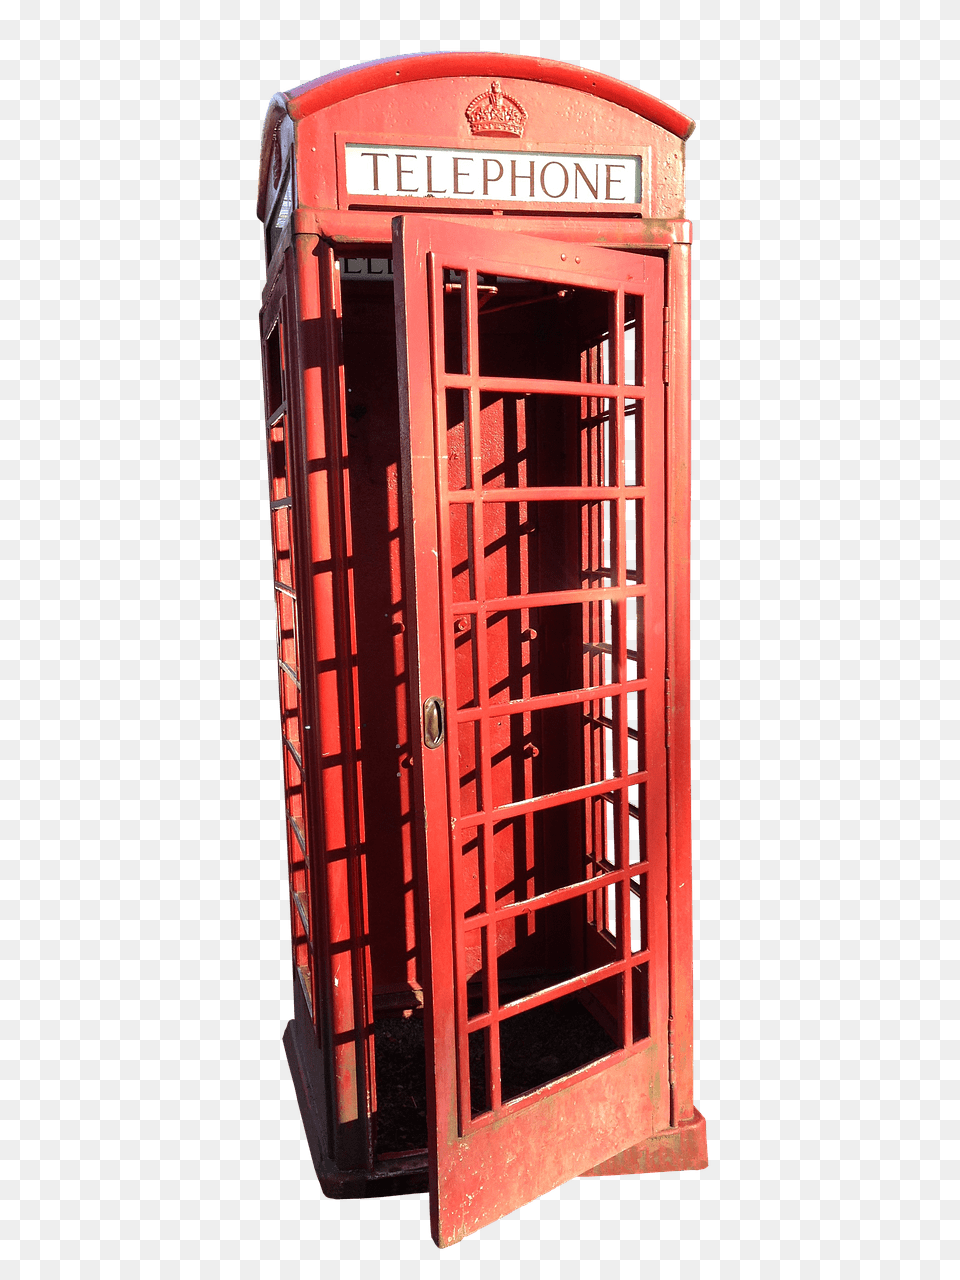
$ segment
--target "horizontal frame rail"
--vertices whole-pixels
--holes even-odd
[[[466,390],[477,389],[481,394],[485,392],[522,395],[543,394],[563,395],[580,398],[597,399],[614,399],[618,398],[645,399],[645,387],[640,385],[617,383],[591,383],[549,379],[479,376],[445,373],[437,381],[442,388],[453,390]]]
[[[466,1020],[466,1028],[468,1033],[505,1021],[514,1016],[587,988],[611,977],[616,976],[649,961],[650,951],[644,950],[526,996]]]
[[[648,781],[648,774],[645,770],[623,776],[599,781],[575,788],[554,792],[505,805],[486,811],[464,816],[458,819],[458,826],[481,827],[490,823],[544,810],[611,792]]]
[[[649,870],[649,862],[630,864],[622,868],[605,870],[592,878],[561,888],[547,891],[532,898],[496,907],[493,919],[486,912],[464,916],[462,926],[464,930],[472,930],[522,915],[528,915],[537,911],[592,892],[598,892]]]
[[[644,596],[648,593],[646,583],[632,586],[601,588],[576,588],[550,592],[544,592],[479,601],[473,600],[452,602],[449,607],[453,615],[484,613],[503,610],[525,609],[603,600],[620,600]]]
[[[295,669],[283,660],[279,658],[278,663],[280,668],[292,681],[298,690],[301,688],[299,677]]]
[[[311,1018],[313,1017],[313,1000],[310,988],[312,976],[309,969],[304,966],[297,965],[297,972],[300,982],[308,1007]]]
[[[289,824],[293,831],[295,837],[307,861],[307,850],[305,837],[297,821],[289,812],[286,816]]]
[[[617,683],[542,695],[500,703],[485,702],[482,706],[461,709],[455,713],[458,722],[476,721],[485,716],[512,715],[596,701],[626,693],[647,690],[649,680],[642,678]],[[594,717],[595,721],[600,722],[603,717]]]
[[[583,651],[584,655],[591,654],[596,654],[613,655],[615,651],[613,646],[610,642],[600,641],[589,641],[583,643]],[[631,649],[627,648],[625,651],[627,659],[639,664],[639,651],[635,649]]]
[[[563,486],[484,488],[477,492],[471,489],[451,490],[445,496],[449,503],[474,503],[478,498],[485,503],[564,501],[615,501],[619,499],[643,499],[647,494],[646,486]]]
[[[291,890],[295,905],[306,934],[309,939],[310,931],[307,910],[302,891]]]

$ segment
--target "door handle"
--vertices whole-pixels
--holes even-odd
[[[444,735],[444,704],[442,698],[434,696],[427,699],[423,705],[423,733],[425,746],[429,749],[437,749],[443,741]]]

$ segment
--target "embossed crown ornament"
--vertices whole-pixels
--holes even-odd
[[[465,115],[470,125],[472,134],[484,136],[522,136],[528,113],[515,99],[503,93],[499,80],[493,80],[489,91],[479,95],[470,102],[465,111]]]

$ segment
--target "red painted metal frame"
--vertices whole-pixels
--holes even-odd
[[[417,748],[418,808],[425,814],[423,840],[428,1067],[435,1124],[431,1129],[431,1203],[435,1239],[446,1245],[565,1180],[620,1153],[625,1131],[639,1140],[670,1126],[668,1085],[667,792],[663,705],[653,696],[646,707],[646,770],[627,772],[627,690],[661,686],[664,676],[665,591],[663,553],[663,261],[517,237],[492,228],[487,233],[439,220],[400,217],[395,224],[394,254],[408,530],[408,579],[417,650],[410,672],[410,713],[430,696],[442,695],[448,708],[446,754]],[[483,489],[480,450],[473,446],[470,489],[447,490],[444,400],[449,387],[469,391],[472,432],[478,432],[480,396],[484,390],[603,397],[614,405],[610,485],[550,489],[551,500],[579,499],[599,493],[616,509],[615,586],[483,599],[484,509],[489,502],[526,501],[531,490]],[[477,624],[478,714],[457,713],[453,628],[458,616],[599,599],[614,601],[615,684],[521,703],[521,708],[613,699],[616,778],[492,808],[490,716],[512,709],[511,704],[486,707],[485,626]],[[477,272],[609,291],[613,309],[613,382],[603,383],[486,378],[479,376],[474,297]],[[600,793],[613,796],[618,820],[616,865],[597,882],[567,888],[501,911],[494,900],[493,872],[487,869],[482,913],[465,921],[458,897],[461,831]],[[501,1007],[488,977],[486,1014],[466,1016],[464,930],[486,929],[485,973],[496,973],[495,921],[595,891],[598,885],[617,885],[616,958],[610,963]],[[619,974],[621,1048],[594,1064],[505,1105],[500,1098],[496,1033],[487,1040],[488,1112],[471,1118],[467,1035],[478,1030]],[[462,273],[467,304],[468,373],[444,373],[442,326],[436,320],[445,267]],[[453,600],[450,588],[452,562],[449,507],[463,502],[472,505],[476,600]],[[483,811],[460,814],[456,783],[461,767],[457,722],[479,720]],[[622,383],[624,292],[643,298],[643,386]],[[623,474],[624,399],[644,401],[644,485],[627,487]],[[626,682],[626,600],[634,595],[646,597],[645,671],[642,679]],[[626,501],[642,497],[644,505],[644,584],[627,585]],[[645,783],[647,859],[633,865],[627,861],[627,787]],[[622,886],[640,872],[647,877],[649,938],[643,951],[630,954],[630,904]],[[633,1044],[630,969],[650,964],[650,1035]]]
[[[679,244],[690,244],[692,225],[684,219],[625,219],[610,217],[581,218],[561,215],[513,214],[490,210],[475,210],[474,215],[462,214],[458,217],[458,225],[484,228],[496,225],[516,233],[601,247],[634,250],[668,250]],[[300,208],[294,212],[293,224],[295,233],[316,234],[346,250],[350,247],[380,245],[384,254],[390,242],[392,221],[397,211],[319,210]],[[501,217],[504,221],[493,224],[490,219]],[[434,216],[444,216],[438,209]]]
[[[277,637],[292,926],[295,973],[313,1019],[317,1013],[316,984],[318,935],[324,933],[316,927],[309,837],[315,824],[308,820],[308,805],[303,780],[307,769],[302,678],[305,631],[300,600],[300,565],[304,562],[298,515],[303,503],[301,458],[297,446],[299,437],[294,427],[299,399],[297,331],[286,286],[286,270],[277,272],[268,290],[262,317],[265,412],[274,570],[274,589],[277,605]]]
[[[664,359],[659,531],[648,529],[664,549],[659,595],[664,647],[658,675],[448,713],[448,724],[489,737],[496,717],[584,705],[587,776],[576,798],[609,792],[610,780],[592,774],[591,736],[604,722],[602,701],[645,689],[648,712],[663,678],[662,728],[648,718],[647,739],[659,737],[665,752],[662,859],[648,848],[645,875],[659,877],[649,943],[644,953],[628,954],[629,880],[640,864],[623,865],[628,808],[619,803],[620,864],[591,866],[585,880],[504,906],[487,897],[469,928],[487,928],[486,1010],[467,1016],[462,921],[453,914],[455,883],[449,822],[457,772],[452,732],[445,752],[420,750],[399,783],[405,794],[416,783],[423,871],[416,947],[430,946],[426,973],[408,961],[411,998],[422,999],[434,1056],[430,1088],[433,1237],[444,1245],[576,1173],[598,1175],[705,1166],[704,1122],[693,1106],[689,718],[689,347],[690,225],[682,219],[682,148],[679,183],[654,219],[597,213],[444,207],[442,220],[410,213],[399,236],[408,259],[397,275],[398,329],[417,336],[401,346],[416,412],[403,487],[407,502],[406,543],[408,589],[404,617],[410,717],[415,728],[424,699],[450,686],[449,623],[497,607],[528,609],[552,602],[650,597],[649,583],[496,595],[488,600],[449,600],[449,512],[458,506],[475,512],[474,549],[482,549],[484,512],[493,504],[580,500],[585,506],[641,500],[650,519],[651,484],[554,488],[444,491],[433,426],[443,418],[439,387],[456,388],[477,403],[481,391],[633,399],[650,396],[650,368],[644,386],[478,377],[475,357],[467,373],[437,375],[437,338],[430,311],[443,267],[568,281],[581,271],[622,297],[629,272],[665,291],[669,370]],[[694,128],[679,112],[625,85],[579,68],[497,54],[441,54],[394,60],[339,72],[274,99],[265,124],[259,203],[261,219],[272,213],[271,161],[283,142],[282,172],[292,171],[293,214],[269,265],[261,325],[269,396],[268,343],[280,318],[291,529],[286,536],[273,515],[276,556],[289,544],[289,568],[278,568],[278,601],[297,605],[292,629],[299,666],[300,764],[284,743],[290,861],[295,1015],[284,1039],[312,1155],[326,1195],[388,1194],[425,1188],[427,1153],[384,1154],[375,1149],[374,1015],[358,696],[350,442],[342,351],[342,312],[336,256],[360,248],[388,257],[393,212],[306,206],[299,193],[300,176],[329,163],[298,140],[309,126],[314,143],[361,130],[375,113],[342,114],[350,99],[404,85],[403,114],[388,122],[405,142],[425,132],[411,85],[448,78],[454,119],[463,85],[493,76],[578,90],[683,138]],[[494,1045],[496,1022],[647,962],[653,974],[652,1036],[527,1095],[472,1116],[465,1040],[476,1029]],[[510,921],[587,894],[603,901],[613,885],[619,953],[610,964],[514,1001],[506,1014],[488,990],[497,965],[491,920]],[[527,794],[497,811],[531,820],[559,798]],[[523,146],[563,150],[563,136],[542,118]],[[627,755],[627,729],[623,717],[611,719],[618,769]],[[620,1032],[626,1031],[630,984],[621,979]],[[486,798],[457,824],[487,823]],[[569,253],[549,276],[551,241]],[[655,169],[670,149],[654,131]],[[625,522],[613,520],[621,566]],[[488,1054],[490,1093],[496,1093],[497,1062]],[[398,714],[398,743],[406,743],[405,712]],[[596,117],[597,137],[606,137],[604,107]],[[326,109],[337,122],[323,135]],[[615,655],[624,674],[622,634]],[[281,665],[281,696],[290,683]],[[648,1089],[660,1083],[655,1107]]]

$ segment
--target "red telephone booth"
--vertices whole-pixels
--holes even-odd
[[[705,1123],[693,1105],[689,745],[689,225],[683,218],[683,143],[694,124],[669,106],[599,73],[525,57],[465,52],[397,58],[338,72],[274,98],[266,117],[258,193],[267,259],[262,334],[288,835],[295,1013],[284,1038],[307,1138],[324,1193],[338,1198],[429,1190],[434,1239],[445,1246],[572,1177],[705,1167]]]

